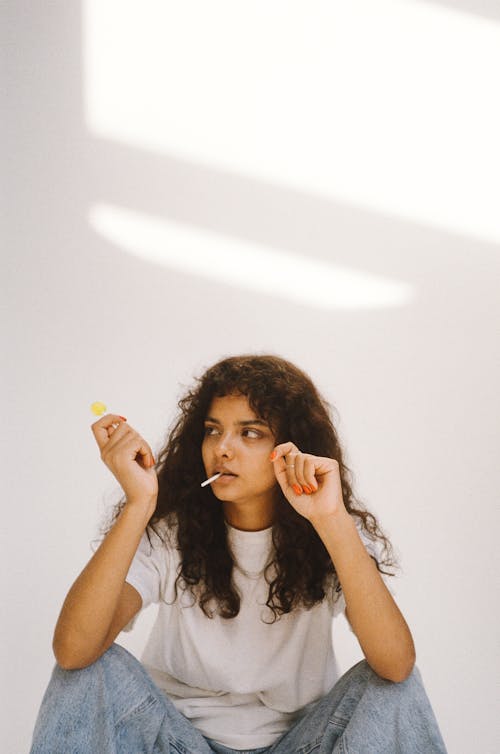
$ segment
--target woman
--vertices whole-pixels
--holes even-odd
[[[103,460],[122,486],[125,496],[101,545],[69,591],[56,626],[53,645],[57,663],[35,726],[32,754],[67,752],[110,754],[269,752],[276,754],[343,752],[357,753],[444,752],[445,748],[416,667],[412,635],[381,575],[391,563],[391,547],[374,518],[353,496],[339,442],[325,403],[308,377],[293,364],[273,356],[240,356],[223,360],[208,370],[180,403],[181,414],[156,464],[150,447],[122,416],[106,415],[91,426]],[[366,657],[338,680],[331,637],[331,618],[343,609]],[[159,602],[158,617],[140,663],[113,641],[150,602]]]

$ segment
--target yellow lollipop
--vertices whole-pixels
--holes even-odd
[[[101,416],[106,412],[106,408],[107,408],[105,404],[99,401],[98,401],[91,404],[90,408],[93,414],[97,416]]]

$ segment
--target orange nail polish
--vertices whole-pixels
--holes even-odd
[[[302,493],[302,489],[299,485],[295,484],[292,487],[292,488],[297,495],[301,495]]]
[[[270,456],[270,460],[272,461],[276,458],[277,454],[277,452],[275,451],[273,451]]]
[[[303,489],[306,494],[311,494],[312,490],[308,485],[303,485]]]

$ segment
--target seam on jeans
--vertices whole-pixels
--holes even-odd
[[[126,713],[121,719],[117,721],[115,725],[117,727],[134,716],[141,713],[146,710],[153,706],[158,700],[154,695],[150,694],[141,702],[134,708]]]
[[[349,748],[347,742],[344,735],[343,735],[340,740],[339,754],[349,754]]]
[[[349,721],[349,720],[336,715],[334,715],[329,719],[328,723],[333,725],[344,728],[348,725]]]
[[[341,729],[342,733],[340,737],[336,742],[335,746],[335,750],[338,751],[338,754],[349,754],[349,750],[347,744],[345,736],[346,735],[345,730],[350,720],[333,715],[327,723]]]
[[[190,752],[185,748],[183,744],[176,740],[169,737],[169,749],[172,748],[174,752],[177,752],[177,754],[190,754]]]
[[[183,742],[178,739],[172,738],[170,734],[168,737],[169,747],[174,749],[172,750],[175,752],[178,754],[196,754],[190,749],[186,748]],[[241,753],[244,754],[244,752]]]
[[[338,744],[338,754],[349,754],[349,751],[346,743],[342,737],[339,741]]]
[[[310,742],[304,746],[296,750],[296,754],[309,754],[316,749],[320,747],[323,737],[324,736],[320,736],[312,742]]]

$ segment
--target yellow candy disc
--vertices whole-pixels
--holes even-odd
[[[98,401],[93,403],[92,403],[90,408],[91,408],[92,413],[97,416],[102,416],[106,411],[106,405],[103,403]]]

